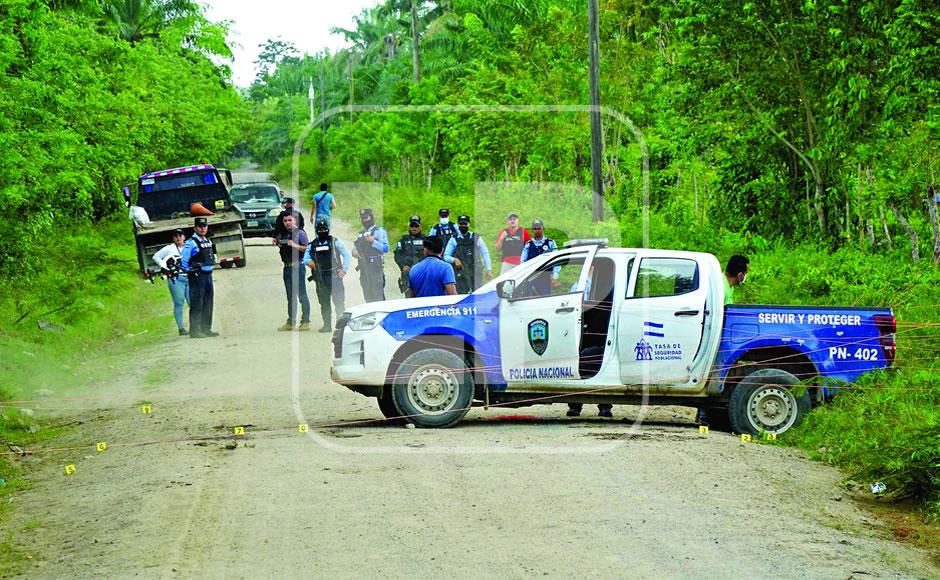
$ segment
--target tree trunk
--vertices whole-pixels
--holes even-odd
[[[888,246],[889,250],[893,251],[893,241],[891,237],[889,229],[885,218],[884,209],[882,206],[879,206],[879,216],[886,242]]]
[[[417,0],[411,0],[411,21],[412,45],[413,82],[417,84],[420,80],[420,65],[419,44],[419,40],[417,20]]]
[[[940,268],[940,221],[938,221],[938,213],[936,195],[936,185],[931,185],[927,190],[927,199],[928,213],[932,229],[934,240],[933,258],[936,266]]]
[[[898,209],[892,204],[889,207],[908,234],[912,247],[911,253],[912,257],[912,261],[918,261],[919,259],[918,236],[916,230],[910,225],[908,221]]]
[[[822,183],[818,178],[814,176],[814,199],[813,203],[815,212],[817,217],[818,225],[822,237],[826,236],[828,231],[825,210],[822,203],[823,189]]]
[[[694,198],[694,217],[696,221],[698,220],[699,208],[699,194],[697,184],[697,177],[695,172],[693,171],[692,175]]]

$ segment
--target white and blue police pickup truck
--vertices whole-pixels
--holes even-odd
[[[531,260],[486,284],[472,294],[368,303],[354,308],[338,320],[333,338],[333,380],[359,393],[377,398],[382,414],[424,427],[447,427],[459,422],[473,405],[521,406],[558,403],[681,405],[703,409],[709,425],[740,433],[782,433],[798,424],[810,408],[865,373],[892,365],[895,352],[895,319],[890,309],[742,305],[725,306],[723,272],[718,260],[710,254],[649,249],[614,249],[597,240],[585,240]]]

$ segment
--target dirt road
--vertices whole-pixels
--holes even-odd
[[[375,403],[329,381],[329,334],[276,332],[285,317],[285,302],[276,250],[260,239],[248,247],[248,268],[217,272],[217,339],[191,340],[170,335],[125,373],[88,391],[97,398],[72,412],[83,421],[65,443],[87,446],[82,450],[53,454],[39,465],[35,487],[21,496],[13,525],[18,546],[34,555],[26,574],[37,577],[333,577],[528,576],[780,578],[929,577],[938,573],[918,550],[897,543],[839,489],[840,474],[785,448],[742,443],[728,434],[701,435],[682,410],[660,409],[656,417],[674,422],[649,425],[632,434],[629,408],[615,408],[615,420],[564,418],[562,407],[535,407],[512,419],[502,418],[520,411],[473,410],[463,424],[450,430],[413,430],[376,423],[324,428],[314,426],[381,418]],[[300,433],[290,382],[296,364],[301,378],[297,405],[311,425],[311,434]],[[193,441],[189,437],[224,434],[245,425],[246,437]],[[347,284],[352,305],[362,300],[355,276]],[[64,464],[75,463],[78,472],[68,477],[61,470]],[[108,451],[94,453],[95,441],[108,441]],[[152,415],[141,414],[140,402],[152,402]],[[340,237],[351,240],[349,228],[340,228]],[[314,299],[314,327],[320,324]]]

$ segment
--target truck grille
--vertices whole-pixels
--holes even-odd
[[[338,359],[342,357],[343,336],[346,327],[350,319],[350,313],[345,313],[337,319],[335,328],[332,339],[334,350],[334,358]]]

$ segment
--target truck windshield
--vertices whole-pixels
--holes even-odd
[[[210,211],[218,211],[232,205],[228,191],[213,170],[158,177],[142,178],[139,182],[139,188],[137,204],[146,210],[151,220],[156,220],[189,215],[193,203],[200,203]]]
[[[234,203],[248,203],[269,202],[280,203],[280,196],[276,187],[265,185],[247,185],[243,186],[235,186],[230,193]]]

